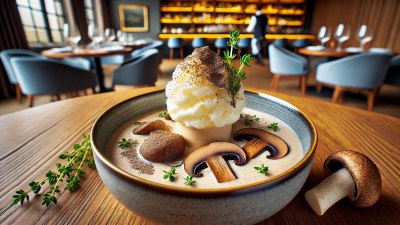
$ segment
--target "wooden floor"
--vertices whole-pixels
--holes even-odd
[[[376,99],[373,111],[397,117],[400,117],[400,87],[384,85]],[[266,59],[266,65],[262,66],[252,63],[250,68],[246,68],[247,74],[247,78],[243,83],[246,88],[254,88],[271,90],[271,77],[269,70],[268,62]],[[324,101],[330,101],[333,93],[332,89],[324,88],[321,93],[316,90],[315,74],[313,70],[309,73],[306,98],[313,98],[320,99]],[[363,93],[345,93],[342,105],[364,109],[367,110],[367,96]],[[158,86],[164,86],[171,78],[172,73],[177,65],[182,60],[178,59],[171,60],[169,59],[164,59],[161,67],[162,75],[158,80],[156,84]],[[26,98],[22,103],[18,103],[15,99],[0,100],[0,115],[2,115],[24,109],[29,107]],[[287,80],[281,80],[279,84],[279,92],[285,93],[291,95],[301,96],[301,93],[298,79],[289,79]],[[105,66],[104,68],[106,79],[106,86],[111,86],[111,72],[116,66]],[[41,96],[35,98],[35,106],[51,102],[51,98],[48,96]]]

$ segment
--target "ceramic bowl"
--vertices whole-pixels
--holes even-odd
[[[302,187],[311,169],[317,141],[316,129],[308,117],[291,104],[275,97],[254,92],[246,91],[246,107],[273,115],[290,126],[299,137],[304,151],[304,157],[294,166],[271,180],[230,188],[206,189],[184,188],[163,185],[149,181],[131,174],[116,166],[108,158],[106,145],[113,132],[124,123],[149,111],[166,107],[165,103],[166,99],[164,91],[157,91],[129,99],[114,106],[102,114],[95,123],[91,132],[91,138],[95,160],[98,172],[105,185],[118,201],[136,214],[150,221],[161,224],[253,224],[264,220],[276,213],[288,204],[298,193]]]

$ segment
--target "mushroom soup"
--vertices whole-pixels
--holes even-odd
[[[232,134],[237,134],[242,131],[251,130],[258,132],[268,131],[271,136],[283,140],[287,145],[288,151],[280,155],[281,147],[276,147],[277,152],[262,150],[258,152],[248,155],[243,165],[238,161],[226,159],[226,161],[236,178],[227,182],[219,182],[213,172],[206,163],[201,164],[201,154],[190,158],[198,157],[198,164],[193,165],[194,168],[185,169],[184,167],[193,167],[188,163],[183,164],[178,162],[168,163],[159,163],[151,162],[143,158],[140,152],[141,147],[149,135],[136,135],[132,133],[133,129],[138,126],[139,122],[148,122],[160,119],[173,130],[175,122],[159,117],[165,109],[161,109],[131,120],[118,129],[110,139],[108,143],[108,149],[109,157],[115,165],[131,174],[150,181],[166,185],[200,189],[217,188],[221,188],[244,185],[270,179],[288,170],[301,160],[303,156],[303,150],[299,139],[293,130],[287,125],[278,119],[270,115],[262,113],[252,109],[245,108],[240,119],[233,124]],[[185,184],[185,179],[188,175],[187,171],[192,169],[197,174],[201,174],[202,176],[193,178],[196,182],[191,186]],[[164,178],[165,173],[171,170],[172,166],[175,166],[174,182]],[[221,155],[223,151],[227,152],[227,149],[223,149],[219,152],[218,146],[204,154],[212,154]],[[232,136],[230,143],[243,147],[248,141],[235,141]],[[268,171],[265,175],[254,168],[263,166],[268,167]],[[129,147],[123,147],[123,139],[128,140],[132,143]],[[272,130],[271,123],[277,123],[278,127],[277,131]],[[238,146],[233,146],[232,151]],[[242,129],[244,128],[256,128],[254,129]]]

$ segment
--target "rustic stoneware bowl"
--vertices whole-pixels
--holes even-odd
[[[91,138],[96,165],[101,179],[112,194],[124,205],[138,215],[150,221],[161,224],[253,224],[264,220],[276,213],[288,204],[298,193],[302,187],[310,171],[317,141],[317,135],[316,130],[309,118],[292,105],[280,99],[264,94],[246,91],[246,107],[273,115],[290,126],[299,137],[304,150],[303,159],[294,166],[271,180],[231,188],[207,189],[186,188],[167,186],[149,181],[133,175],[114,165],[107,157],[107,142],[115,130],[127,121],[145,113],[165,106],[166,97],[164,91],[158,91],[133,98],[119,103],[102,114],[95,123],[91,132]]]

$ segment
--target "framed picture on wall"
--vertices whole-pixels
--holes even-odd
[[[121,31],[126,32],[148,32],[149,30],[148,5],[132,4],[121,4],[119,5],[119,9],[120,23]]]

